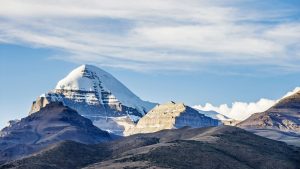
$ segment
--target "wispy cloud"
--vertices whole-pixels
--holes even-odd
[[[275,67],[282,71],[299,71],[298,66],[300,62],[299,56],[300,46],[300,24],[295,15],[299,15],[299,10],[286,3],[284,8],[277,7],[276,12],[272,9],[259,10],[259,1],[250,1],[254,6],[245,7],[242,3],[247,1],[230,0],[225,4],[218,0],[210,1],[201,1],[191,0],[187,1],[171,0],[136,1],[132,0],[125,0],[121,1],[115,0],[64,1],[60,0],[56,1],[20,0],[0,0],[0,28],[0,43],[11,43],[58,49],[65,53],[65,57],[55,58],[76,62],[92,62],[101,66],[118,67],[136,70],[196,70],[208,68],[214,65],[233,66],[237,67],[241,65],[250,67],[254,65],[263,65],[267,68]]]

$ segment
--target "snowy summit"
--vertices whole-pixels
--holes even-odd
[[[107,72],[97,67],[90,65],[82,65],[72,71],[64,78],[58,82],[55,89],[47,93],[42,95],[34,102],[30,113],[36,112],[46,105],[51,102],[61,102],[65,105],[75,110],[83,116],[91,119],[96,126],[102,129],[118,134],[122,135],[125,126],[130,126],[156,105],[156,104],[142,100],[128,89],[128,88],[110,74]]]
[[[91,92],[95,92],[98,100],[103,104],[113,104],[118,102],[129,107],[136,108],[140,110],[146,109],[145,111],[149,110],[154,106],[143,101],[133,93],[125,86],[119,81],[110,74],[103,70],[95,66],[89,65],[81,65],[70,73],[63,79],[58,82],[55,89],[62,90],[75,90]],[[143,107],[137,106],[142,105]]]

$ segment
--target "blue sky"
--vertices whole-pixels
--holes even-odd
[[[299,86],[300,42],[300,1],[294,0],[269,0],[263,1],[249,0],[209,1],[185,1],[169,0],[163,1],[155,0],[150,2],[129,0],[121,1],[112,0],[108,1],[60,1],[42,1],[30,0],[25,3],[20,0],[0,0],[1,4],[6,4],[0,6],[0,64],[1,68],[0,127],[3,127],[7,120],[23,117],[28,113],[32,102],[37,96],[54,88],[56,83],[74,68],[82,64],[92,64],[100,67],[111,73],[143,99],[158,102],[165,102],[170,100],[183,101],[190,105],[210,103],[217,105],[225,103],[230,105],[234,101],[255,102],[261,98],[278,99],[287,92]]]

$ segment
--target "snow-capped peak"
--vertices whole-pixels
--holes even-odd
[[[106,72],[101,69],[91,65],[82,65],[72,71],[63,79],[58,82],[56,86],[56,89],[72,90],[91,91],[95,91],[94,87],[94,83],[92,79],[91,80],[91,75],[95,73],[96,74],[105,77],[113,78],[110,74]]]
[[[140,111],[146,111],[150,110],[153,106],[153,104],[148,102],[143,101],[133,93],[125,86],[119,81],[110,74],[103,70],[95,66],[89,65],[81,65],[68,74],[64,79],[60,80],[56,86],[56,90],[67,90],[76,91],[95,92],[97,98],[101,103],[106,104],[118,104],[119,102],[123,105],[134,108],[138,109]]]

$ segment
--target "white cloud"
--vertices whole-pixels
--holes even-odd
[[[244,120],[252,115],[252,114],[266,111],[268,109],[278,102],[278,101],[295,93],[300,91],[300,87],[296,87],[293,91],[289,92],[281,98],[277,100],[272,100],[263,98],[256,102],[244,103],[246,102],[235,102],[230,106],[226,104],[223,104],[219,106],[214,106],[210,103],[206,103],[204,106],[200,105],[198,105],[192,106],[196,109],[204,111],[214,111],[233,119],[238,120]]]
[[[204,106],[198,105],[194,106],[195,109],[206,111],[215,111],[230,118],[237,120],[243,120],[247,118],[254,113],[262,112],[266,110],[272,106],[277,102],[273,100],[263,99],[258,100],[260,101],[250,103],[240,102],[235,102],[230,106],[226,105],[228,104],[223,104],[219,106],[213,106],[212,104],[208,103],[207,102]]]
[[[299,34],[300,23],[292,20],[284,21],[280,18],[293,14],[293,10],[279,9],[275,13],[271,10],[260,11],[252,7],[245,12],[239,5],[240,1],[231,0],[228,6],[220,1],[203,1],[191,0],[187,1],[171,0],[136,1],[132,0],[95,0],[83,1],[75,0],[71,2],[62,0],[53,1],[47,0],[42,1],[34,0],[23,1],[19,0],[0,0],[0,42],[52,48],[61,50],[68,55],[59,59],[77,62],[92,62],[102,66],[119,67],[137,70],[158,70],[162,69],[173,70],[194,70],[218,63],[223,65],[234,66],[241,64],[250,66],[259,64],[277,68],[287,71],[298,71],[300,45]],[[266,24],[262,21],[274,21],[274,24]]]

